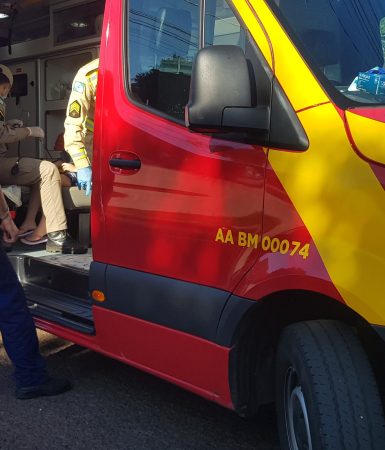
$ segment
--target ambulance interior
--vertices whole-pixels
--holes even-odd
[[[45,130],[45,140],[29,139],[8,146],[8,156],[29,157],[55,161],[65,157],[63,136],[65,115],[74,77],[79,68],[98,57],[105,4],[105,0],[18,0],[6,1],[0,0],[0,62],[10,68],[14,77],[14,84],[11,93],[6,101],[6,117],[21,119],[25,126],[39,126]],[[87,334],[93,333],[92,303],[88,293],[88,277],[92,256],[92,247],[90,241],[90,198],[76,187],[63,188],[63,198],[70,235],[90,248],[85,255],[70,255],[49,253],[45,251],[45,244],[28,246],[19,242],[13,245],[8,254],[24,288],[29,306],[35,317],[48,320]],[[21,194],[22,206],[16,208],[14,202],[7,200],[16,213],[16,223],[19,227],[26,212],[30,192],[30,188],[22,188]]]
[[[54,0],[19,0],[10,2],[0,1],[0,61],[11,69],[14,76],[14,84],[10,95],[6,102],[6,117],[21,119],[25,126],[41,126],[47,135],[43,141],[29,139],[10,145],[7,156],[30,157],[55,161],[65,157],[63,136],[65,115],[74,76],[79,68],[98,57],[104,10],[104,0],[81,1],[71,0],[62,1]],[[75,187],[63,188],[63,199],[71,235],[86,245],[90,245],[90,199]],[[91,259],[91,248],[86,256],[71,257],[64,255],[45,255],[44,245],[28,246],[19,243],[13,246],[12,253],[37,255],[58,260],[71,260],[71,265],[89,266]],[[17,208],[12,201],[10,206],[16,210],[16,221],[19,226],[28,203],[30,188],[22,188],[21,199],[24,206]]]

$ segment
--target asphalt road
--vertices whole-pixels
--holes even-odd
[[[126,449],[145,450],[203,449],[237,450],[279,450],[274,414],[269,410],[256,420],[250,421],[243,420],[233,413],[163,381],[113,360],[62,340],[43,332],[39,332],[42,351],[47,358],[50,371],[54,376],[65,376],[72,380],[75,389],[61,396],[21,401],[13,398],[12,367],[7,359],[0,338],[0,450],[38,449],[43,450],[69,449],[74,450],[115,450]]]

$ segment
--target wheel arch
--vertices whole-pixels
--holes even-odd
[[[382,381],[385,377],[385,344],[369,323],[346,305],[332,298],[315,292],[299,290],[277,292],[267,296],[257,302],[245,312],[238,322],[234,332],[229,361],[229,379],[231,395],[236,412],[245,417],[255,415],[261,405],[273,402],[274,396],[274,386],[275,352],[280,335],[285,326],[294,323],[303,321],[327,319],[337,320],[347,324],[354,328],[363,344],[375,371],[376,376],[383,398],[385,398],[385,385]]]

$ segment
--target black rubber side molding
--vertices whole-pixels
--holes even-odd
[[[97,306],[124,314],[200,337],[215,342],[218,324],[223,310],[230,295],[228,292],[213,288],[120,267],[93,262],[90,271],[90,291],[97,289],[103,291],[106,295],[106,301]]]

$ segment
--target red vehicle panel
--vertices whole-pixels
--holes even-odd
[[[256,234],[261,234],[264,179],[266,153],[259,147],[217,139],[199,134],[191,134],[186,127],[148,112],[134,104],[127,96],[124,78],[124,61],[118,56],[123,53],[122,26],[120,22],[110,28],[108,40],[101,49],[101,62],[98,90],[104,93],[98,100],[98,128],[95,140],[96,167],[94,184],[100,187],[94,192],[93,227],[95,260],[184,280],[217,287],[231,291],[255,261],[256,255],[252,248],[246,248],[233,244],[224,248],[215,241],[220,226],[226,233],[228,229]],[[141,169],[130,173],[118,174],[110,169],[109,161],[116,152],[132,152],[141,160]],[[121,16],[121,2],[112,2],[110,14],[115,17]],[[103,238],[99,237],[101,216],[104,222]]]

